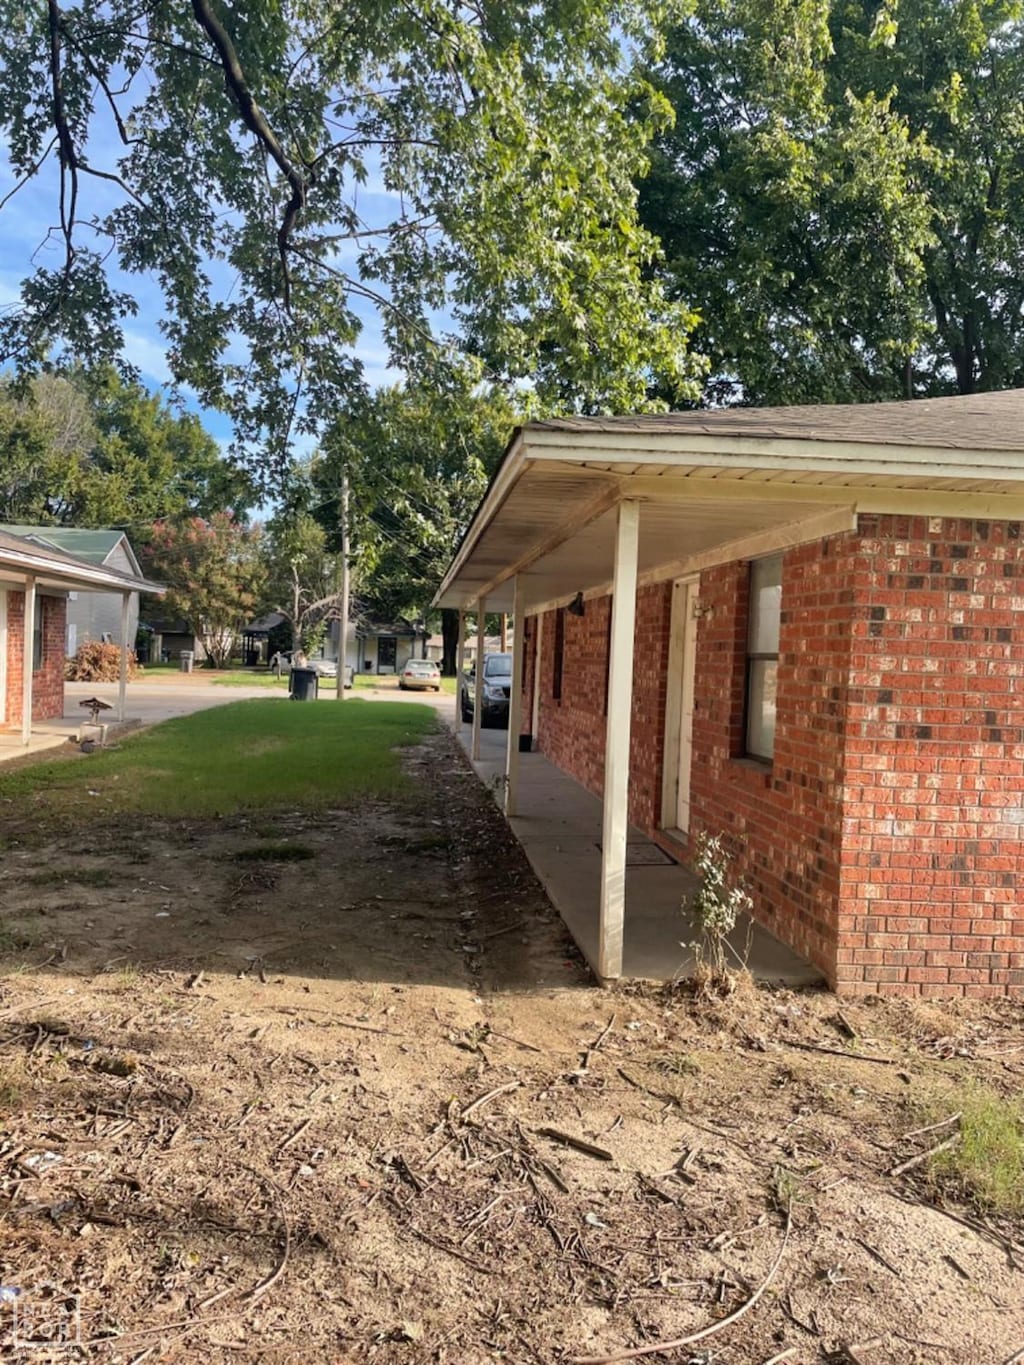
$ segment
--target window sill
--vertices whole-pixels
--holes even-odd
[[[740,756],[730,759],[732,765],[746,770],[760,773],[766,777],[770,777],[773,765],[771,760],[761,759],[749,756]]]

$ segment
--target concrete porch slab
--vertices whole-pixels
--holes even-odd
[[[596,975],[598,950],[602,810],[600,800],[538,753],[520,754],[520,815],[509,822],[539,880]],[[686,945],[696,934],[681,910],[681,903],[698,885],[693,873],[670,859],[638,830],[630,830],[628,837],[623,977],[666,982],[690,975],[694,963]],[[821,974],[760,925],[745,918],[731,937],[732,946],[742,955],[749,944],[748,966],[755,979],[799,986],[822,984]],[[482,782],[500,799],[504,771],[506,732],[486,729],[481,733],[481,759],[472,765]],[[468,757],[471,735],[465,726],[457,734]]]

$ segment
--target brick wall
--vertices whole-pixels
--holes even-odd
[[[771,766],[742,758],[749,566],[735,562],[704,572],[698,589],[703,612],[698,626],[691,801],[692,828],[727,831],[740,851],[739,863],[750,884],[757,915],[773,933],[833,978],[838,931],[844,728],[850,645],[852,544],[843,536],[795,548],[784,555],[774,756]]]
[[[748,565],[734,562],[704,572],[699,583],[691,824],[732,833],[765,926],[822,969],[838,990],[851,993],[996,995],[1024,988],[1024,915],[1017,890],[1024,868],[1024,560],[1017,524],[862,516],[857,531],[789,550],[784,556],[775,750],[771,766],[742,758]],[[540,667],[539,748],[596,794],[602,791],[609,598],[588,602],[584,619],[566,614],[562,701],[553,699],[554,612],[545,618]],[[630,819],[658,836],[671,588],[666,582],[638,593],[631,761]]]
[[[33,681],[33,721],[40,721],[62,717],[63,713],[66,617],[67,599],[40,594],[37,600],[37,609],[42,611],[43,632],[42,667],[36,671]],[[24,626],[24,594],[11,591],[7,593],[7,620],[8,628],[6,725],[17,728],[21,725],[23,673],[25,655]],[[31,640],[27,652],[31,660]]]
[[[846,753],[844,828],[837,983],[844,992],[995,995],[1024,988],[1024,916],[1019,889],[1024,868],[1024,561],[1019,523],[891,517],[861,517],[859,555],[854,578],[854,614]]]
[[[608,649],[610,630],[611,596],[586,601],[584,617],[564,614],[564,645],[561,701],[553,698],[556,611],[545,615],[542,636],[537,746],[555,763],[599,796],[603,789]],[[630,821],[641,829],[651,829],[659,823],[672,584],[666,583],[638,590],[634,642],[633,717],[631,737]]]

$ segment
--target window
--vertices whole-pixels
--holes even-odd
[[[562,696],[562,684],[564,649],[564,609],[560,608],[555,612],[555,628],[552,691],[552,698],[559,701]]]
[[[36,596],[33,628],[32,653],[32,666],[33,672],[39,671],[43,664],[43,650],[45,602],[44,598]]]
[[[781,600],[781,556],[754,561],[750,567],[746,692],[746,752],[748,756],[770,762],[773,755],[776,715],[776,696]]]

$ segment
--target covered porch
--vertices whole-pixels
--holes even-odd
[[[43,641],[41,610],[44,598],[57,599],[62,605],[58,625],[64,620],[63,601],[77,593],[120,593],[121,602],[119,681],[112,719],[122,726],[126,723],[126,692],[129,668],[131,606],[133,594],[144,592],[160,595],[165,591],[161,585],[102,566],[27,539],[0,531],[0,741],[7,752],[14,743],[22,754],[64,742],[69,726],[62,707],[64,639]],[[44,654],[50,666],[56,649],[60,691],[46,720],[36,716],[36,680],[41,676]]]
[[[602,871],[602,801],[538,753],[523,753],[520,759],[518,813],[508,821],[545,891],[595,974],[605,981],[600,959],[600,894]],[[624,923],[621,977],[666,982],[687,976],[694,962],[688,944],[696,937],[696,929],[682,911],[682,902],[697,887],[694,875],[636,829],[627,830],[625,866],[625,895],[628,908]],[[754,979],[794,986],[821,984],[821,974],[757,923],[744,916],[729,940],[738,964],[744,959]],[[505,772],[507,737],[503,730],[482,730],[479,757],[471,762],[480,780],[492,790],[500,790]],[[472,753],[472,732],[464,726],[458,734],[467,757]]]

